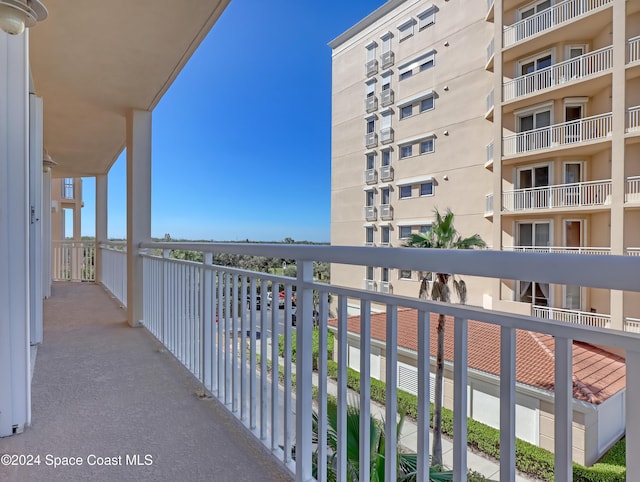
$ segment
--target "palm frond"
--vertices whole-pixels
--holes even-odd
[[[467,290],[465,281],[461,279],[457,280],[453,275],[453,284],[459,299],[460,304],[466,304],[467,296]]]

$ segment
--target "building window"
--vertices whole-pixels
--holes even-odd
[[[390,230],[389,226],[382,226],[381,229],[381,244],[387,247],[390,243]]]
[[[381,277],[381,281],[384,282],[388,282],[389,280],[389,268],[382,268]]]
[[[375,120],[373,119],[371,119],[367,121],[366,133],[374,133],[375,131]]]
[[[429,196],[433,195],[433,182],[426,182],[420,184],[420,196]]]
[[[431,96],[420,101],[420,112],[423,112],[434,109],[434,98],[435,97]]]
[[[437,9],[436,5],[431,5],[430,7],[417,15],[418,21],[419,31],[431,25],[435,24],[435,16]]]
[[[371,191],[366,191],[366,206],[369,207],[374,206],[374,195],[375,197],[373,190],[369,190]]]
[[[385,188],[381,189],[381,203],[382,205],[386,205],[390,204],[390,189],[388,188]]]
[[[391,151],[388,149],[382,151],[382,166],[389,166],[391,162]]]
[[[400,118],[403,119],[411,116],[412,114],[412,105],[407,105],[409,106],[402,107],[400,113]]]
[[[365,228],[365,236],[366,242],[365,240],[366,245],[371,246],[373,245],[374,241],[374,230],[372,226],[369,226]]]
[[[421,142],[420,145],[420,154],[430,153],[434,152],[434,139],[432,138],[433,139],[428,139]]]
[[[520,19],[524,19],[532,16],[542,11],[551,7],[551,0],[542,0],[523,8],[519,10]]]
[[[412,145],[408,145],[406,146],[402,146],[400,149],[400,157],[401,159],[409,157],[413,156],[412,155]]]
[[[412,76],[412,70],[409,70],[402,72],[399,77],[400,82],[401,81],[406,79]]]
[[[400,193],[399,195],[400,199],[404,199],[409,198],[412,196],[412,186],[410,185],[400,186]]]
[[[407,239],[411,236],[412,232],[412,227],[410,226],[400,226],[399,229],[399,233],[400,239]]]
[[[374,267],[369,266],[367,267],[366,268],[366,279],[369,280],[373,280],[374,278]]]
[[[420,72],[424,71],[434,66],[434,62],[433,58],[432,58],[420,64]]]
[[[431,225],[422,225],[420,226],[419,227],[419,232],[423,234],[427,233],[431,231]]]
[[[399,278],[401,279],[408,280],[412,279],[412,271],[410,270],[400,270],[399,274]]]
[[[368,153],[366,156],[366,169],[369,170],[374,169],[375,167],[375,153]]]
[[[399,41],[402,41],[412,36],[414,32],[414,24],[415,22],[413,18],[409,18],[409,19],[397,26],[399,33]]]

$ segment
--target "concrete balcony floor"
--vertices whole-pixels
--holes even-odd
[[[142,328],[133,330],[126,324],[125,313],[101,286],[87,283],[55,283],[51,298],[44,303],[44,342],[38,349],[32,384],[32,425],[21,434],[0,439],[0,453],[41,455],[41,465],[28,467],[0,466],[0,481],[74,481],[85,480],[108,481],[205,481],[279,481],[292,480],[290,473],[267,453],[267,449],[250,437],[242,425],[215,400],[200,398],[201,389],[196,380]],[[82,466],[56,467],[46,465],[46,455],[61,457],[82,457]],[[96,460],[89,455],[104,457],[123,465],[111,466],[88,465]],[[151,456],[152,465],[126,465],[128,456],[140,455],[140,463],[144,464],[146,454]]]

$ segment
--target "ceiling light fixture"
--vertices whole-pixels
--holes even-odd
[[[24,31],[25,27],[33,27],[37,22],[47,18],[47,11],[43,4],[38,0],[0,0],[0,29],[11,35],[19,35]]]

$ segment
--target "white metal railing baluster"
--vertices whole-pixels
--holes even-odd
[[[232,322],[231,299],[231,292],[232,276],[230,273],[226,273],[224,277],[224,314],[223,318],[224,342],[224,347],[225,389],[225,405],[231,406],[233,397],[232,374],[232,344]],[[266,358],[266,349],[264,355]]]
[[[628,64],[636,62],[640,60],[640,35],[632,38],[627,41],[627,54],[626,63]]]
[[[555,417],[554,424],[554,445],[555,463],[554,470],[555,480],[571,482],[573,473],[572,464],[572,430],[573,412],[572,407],[573,393],[572,370],[572,340],[559,337],[555,337],[555,373],[554,396],[554,413]]]
[[[398,351],[398,322],[397,305],[392,305],[388,304],[386,307],[387,312],[386,323],[386,388],[385,415],[386,419],[385,424],[385,476],[386,480],[393,481],[397,480],[397,424],[398,405],[397,402],[397,373]]]
[[[225,382],[225,354],[226,350],[225,341],[225,320],[224,303],[225,299],[224,292],[224,286],[225,274],[221,271],[217,271],[217,296],[218,300],[217,307],[217,334],[218,356],[218,399],[224,403],[226,396],[227,388]]]
[[[327,380],[328,376],[327,367],[327,347],[328,349],[327,319],[328,305],[326,296],[320,293],[319,319],[318,376],[318,451],[317,459],[318,467],[318,480],[322,481],[327,480],[327,458],[328,454],[327,445],[328,419],[327,406]],[[311,323],[313,326],[313,320],[304,319],[303,323]]]
[[[337,399],[337,439],[338,443],[336,473],[337,480],[346,480],[347,470],[347,406],[348,402],[347,397],[347,373],[348,355],[347,320],[348,316],[347,303],[347,297],[340,295],[338,298],[338,325],[337,329],[338,349],[338,376]]]
[[[297,325],[296,371],[299,375],[296,380],[296,482],[305,482],[312,479],[312,382],[310,374],[312,373],[312,324],[303,322]],[[311,320],[313,315],[313,295],[312,290],[306,286],[313,282],[313,262],[305,260],[297,262],[297,315],[303,320]]]
[[[294,407],[292,401],[292,318],[292,307],[291,303],[292,291],[291,285],[287,284],[285,287],[285,295],[284,332],[284,428],[284,462],[288,464],[292,459],[292,452],[293,444],[292,440]]]
[[[279,326],[278,320],[279,302],[278,296],[279,292],[279,284],[272,284],[273,302],[272,300],[271,333],[271,361],[272,365],[271,398],[271,450],[278,448],[279,438],[279,371],[279,359],[278,348]]]
[[[268,414],[268,369],[267,364],[268,352],[267,337],[268,313],[266,309],[261,309],[260,326],[260,358],[261,362],[260,379],[260,439],[267,442],[268,436],[267,428]],[[267,281],[263,279],[261,286],[261,293],[267,293]],[[273,301],[272,308],[273,310]]]
[[[257,311],[257,283],[255,278],[252,278],[250,283],[251,299],[250,330],[250,402],[250,417],[249,426],[252,431],[256,429],[257,425],[257,401],[259,393],[257,383],[257,320],[258,316]],[[261,292],[260,310],[266,310],[266,301]]]
[[[429,470],[430,462],[429,458],[430,412],[430,313],[419,309],[418,314],[418,409],[417,446],[417,482],[429,482]]]
[[[247,413],[249,399],[248,392],[247,353],[247,333],[249,329],[249,321],[248,316],[250,307],[246,302],[248,290],[247,277],[242,275],[239,300],[241,308],[240,333],[240,379],[241,385],[240,408],[240,419],[246,424],[248,418]]]
[[[360,308],[360,398],[359,402],[360,406],[360,440],[365,441],[370,440],[370,425],[368,422],[370,419],[370,385],[371,319],[371,302],[362,298]],[[359,477],[359,481],[364,482],[369,482],[370,478],[370,448],[369,444],[365,443],[360,446]]]
[[[468,320],[455,317],[454,322],[454,425],[453,449],[454,482],[466,482],[467,474],[467,402],[468,368]]]
[[[212,264],[213,257],[212,253],[204,253],[204,257],[203,261],[205,268],[203,271],[203,281],[202,285],[203,295],[203,346],[204,352],[202,369],[204,385],[208,390],[212,391],[213,387],[211,370],[212,364],[212,337],[213,339],[212,315],[214,312],[212,309],[212,275],[211,270],[207,268]]]
[[[501,330],[500,347],[500,458],[500,480],[515,480],[515,417],[516,395],[515,391],[516,377],[516,329],[502,326]]]

